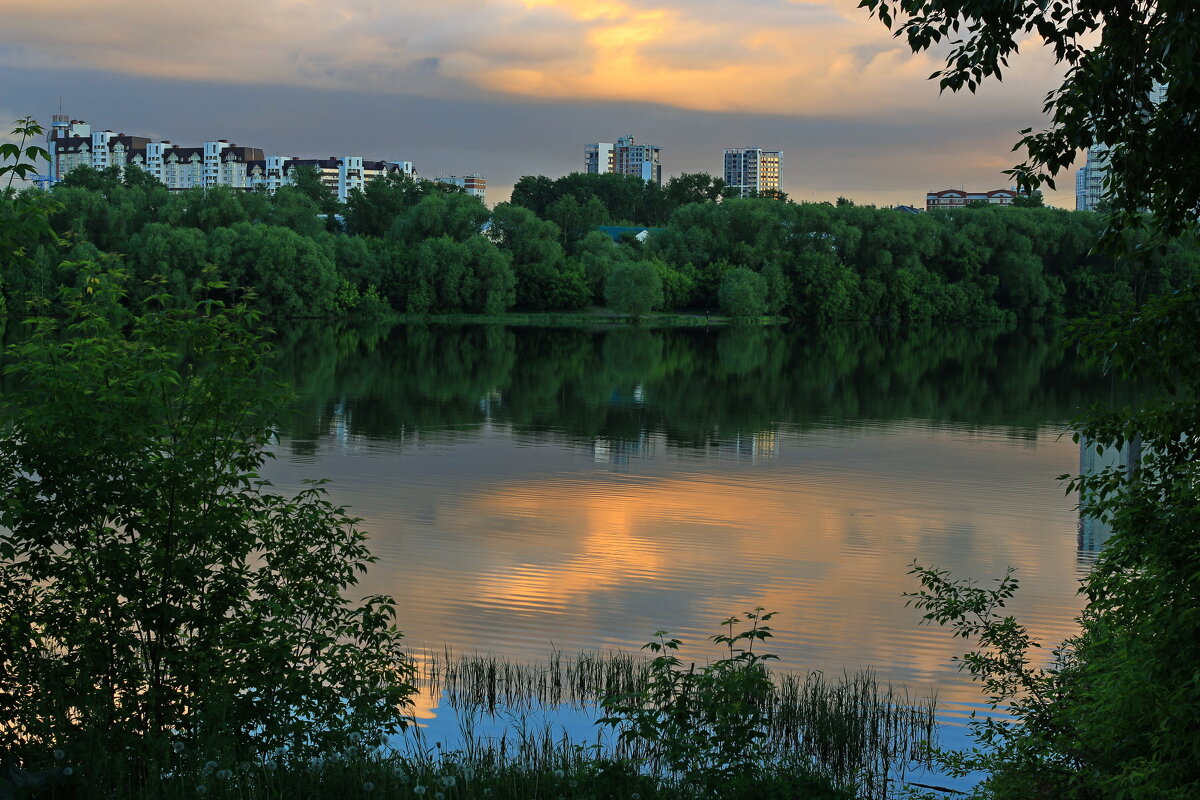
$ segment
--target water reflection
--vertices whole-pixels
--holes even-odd
[[[1062,432],[1079,409],[1111,391],[1060,349],[1052,330],[891,331],[849,326],[821,333],[758,329],[660,332],[626,328],[605,331],[413,326],[368,330],[302,329],[284,335],[279,369],[299,390],[296,414],[288,420],[271,478],[286,486],[312,476],[332,477],[334,497],[364,519],[378,557],[362,588],[397,595],[405,628],[414,644],[537,658],[553,645],[567,652],[639,645],[656,629],[669,629],[689,643],[689,656],[703,658],[716,621],[755,604],[780,611],[774,645],[786,668],[834,671],[868,665],[917,689],[934,685],[952,710],[978,704],[979,694],[949,661],[964,645],[941,630],[922,627],[900,595],[916,587],[906,570],[913,560],[945,567],[962,577],[989,579],[1016,565],[1023,585],[1014,609],[1036,635],[1054,642],[1073,632],[1080,543],[1073,501],[1055,478],[1078,468],[1079,450]]]
[[[1120,448],[1102,448],[1093,441],[1082,437],[1079,443],[1080,458],[1078,471],[1080,475],[1093,476],[1109,470],[1124,470],[1129,473],[1136,468],[1141,456],[1140,443],[1125,442]],[[1112,534],[1111,520],[1097,518],[1081,512],[1078,525],[1078,555],[1080,571],[1085,572],[1091,568],[1103,547]]]
[[[1055,333],[1043,329],[965,330],[925,329],[903,333],[860,327],[837,328],[820,334],[759,328],[663,332],[624,328],[606,331],[411,326],[373,329],[301,328],[288,331],[282,343],[281,373],[298,388],[302,404],[289,429],[290,444],[299,455],[330,430],[335,412],[348,432],[400,445],[419,435],[450,438],[499,422],[527,434],[552,432],[582,439],[637,442],[644,432],[663,433],[671,446],[695,448],[788,425],[802,428],[915,419],[943,424],[995,427],[1016,438],[1032,437],[1044,424],[1067,421],[1083,403],[1109,390],[1060,350]]]

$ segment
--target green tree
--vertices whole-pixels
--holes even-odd
[[[31,337],[10,349],[6,372],[15,383],[0,408],[0,656],[0,749],[31,768],[49,765],[52,749],[63,749],[88,772],[89,793],[103,794],[157,782],[164,774],[207,757],[256,759],[281,746],[299,757],[353,741],[351,734],[380,738],[403,724],[402,705],[412,692],[389,597],[369,597],[353,604],[346,595],[371,557],[354,519],[328,501],[318,484],[290,496],[276,494],[258,475],[284,398],[264,367],[267,346],[254,334],[261,322],[242,307],[226,311],[214,303],[174,310],[165,295],[137,315],[125,312],[121,274],[76,264],[83,287],[65,294],[66,325],[42,318]]]
[[[337,308],[338,293],[343,281],[337,272],[333,254],[315,240],[299,235],[292,229],[241,222],[229,228],[218,228],[208,235],[208,260],[217,266],[217,277],[230,284],[233,290],[252,289],[256,295],[255,304],[262,311],[283,316],[318,316],[333,313]]]
[[[310,197],[294,187],[285,185],[278,188],[271,198],[265,219],[259,220],[271,225],[289,228],[302,235],[311,237],[315,236],[326,227],[320,218],[321,208]]]
[[[580,202],[572,194],[563,196],[547,207],[544,215],[547,220],[557,225],[561,233],[560,242],[565,252],[574,254],[578,248],[578,243],[585,235],[596,227],[605,224],[609,221],[607,211],[599,198],[591,196],[584,202]]]
[[[765,315],[767,308],[767,281],[763,276],[744,267],[738,267],[728,271],[721,283],[719,293],[720,306],[726,313],[736,317],[755,317]]]
[[[1012,206],[1022,208],[1038,208],[1045,207],[1044,197],[1041,191],[1036,191],[1029,194],[1021,194],[1013,199]]]
[[[414,313],[466,312],[496,314],[505,312],[515,301],[515,277],[508,256],[482,236],[475,236],[461,243],[448,236],[425,240],[417,247],[407,307]]]
[[[667,637],[667,631],[657,631],[654,640],[642,647],[654,653],[645,690],[633,696],[608,696],[602,701],[606,716],[598,722],[615,728],[623,742],[641,744],[649,750],[651,763],[690,784],[716,793],[760,776],[769,761],[767,743],[770,736],[768,709],[774,684],[764,662],[777,656],[754,652],[755,645],[773,636],[767,622],[775,615],[759,608],[722,621],[728,632],[709,639],[728,648],[725,656],[701,668],[685,668],[676,654],[682,641]]]
[[[161,223],[154,223],[147,226],[132,238],[128,260],[135,278],[142,282],[149,282],[156,278],[163,279],[174,297],[184,301],[192,299],[192,285],[201,279],[203,269],[207,263],[208,243],[204,233],[193,228],[177,228]]]
[[[690,203],[714,202],[723,197],[726,184],[723,179],[716,178],[706,173],[684,173],[669,180],[665,188],[665,192],[672,206],[677,207]]]
[[[343,207],[333,189],[324,182],[322,174],[314,165],[301,165],[293,168],[289,171],[292,186],[298,191],[314,202],[325,217],[325,227],[329,230],[335,230],[338,226],[335,217],[343,212]]]
[[[16,178],[26,179],[38,172],[38,163],[50,157],[43,147],[28,143],[44,133],[42,127],[30,116],[16,121],[11,132],[19,142],[0,145],[0,179],[4,184],[0,194],[0,320],[6,321],[7,311],[16,309],[9,306],[8,297],[16,291],[19,300],[31,302],[48,297],[50,287],[46,285],[44,271],[36,256],[38,251],[58,244],[59,240],[48,219],[59,207],[42,192],[15,192],[11,186]]]
[[[388,231],[388,238],[414,246],[424,240],[447,236],[459,241],[464,241],[472,236],[479,234],[489,215],[486,207],[480,199],[461,192],[448,193],[430,192],[399,216]]]
[[[392,173],[383,178],[370,181],[361,190],[355,189],[351,191],[345,205],[346,231],[355,235],[384,236],[400,216],[428,193],[426,184],[401,173]]]
[[[586,278],[593,302],[602,302],[604,286],[613,268],[624,260],[625,251],[614,243],[611,237],[601,231],[591,231],[580,241],[577,253],[577,258]]]
[[[516,274],[516,302],[518,306],[536,311],[576,308],[586,304],[589,298],[587,282],[579,262],[567,260],[560,242],[560,230],[554,223],[540,220],[529,210],[513,204],[500,203],[493,209],[490,233],[500,247],[511,255],[513,268]]]
[[[514,205],[520,206],[529,210],[539,217],[543,216],[547,207],[557,198],[553,179],[542,175],[537,176],[523,176],[514,185],[510,202]]]
[[[613,309],[631,315],[636,319],[657,308],[661,308],[663,301],[663,293],[662,280],[658,271],[650,261],[636,261],[617,266],[608,277],[605,289],[605,296],[608,306]]]

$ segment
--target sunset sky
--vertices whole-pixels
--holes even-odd
[[[560,175],[581,169],[583,144],[629,134],[663,147],[664,175],[720,170],[722,147],[756,145],[785,150],[784,188],[795,200],[831,200],[842,194],[864,203],[922,203],[927,190],[959,187],[988,190],[1006,185],[1000,171],[1020,160],[1010,150],[1022,127],[1040,127],[1042,98],[1060,79],[1060,69],[1031,41],[1002,84],[990,83],[976,96],[942,96],[927,78],[941,62],[936,54],[915,56],[852,0],[442,0],[436,3],[413,0],[211,0],[203,4],[138,0],[47,0],[38,4],[0,0],[0,118],[31,114],[47,122],[62,98],[64,112],[103,128],[191,144],[219,138],[299,157],[351,154],[413,161],[423,177],[480,172],[489,178],[489,202],[505,200],[514,181],[524,174]],[[1048,200],[1073,209],[1073,178],[1068,173]]]

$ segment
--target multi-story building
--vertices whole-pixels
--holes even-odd
[[[612,173],[638,177],[646,181],[662,182],[661,146],[638,144],[633,135],[617,138],[615,143],[602,142],[585,145],[584,158],[585,171],[591,173]]]
[[[363,174],[365,182],[395,174],[399,174],[414,178],[416,174],[413,162],[407,161],[363,161]]]
[[[1108,175],[1110,160],[1110,150],[1106,145],[1098,144],[1088,148],[1085,165],[1076,173],[1076,210],[1095,211],[1106,196],[1105,183]]]
[[[588,173],[612,173],[614,166],[614,152],[612,143],[594,143],[585,145],[584,156],[584,171]]]
[[[205,142],[201,147],[182,147],[167,141],[153,142],[146,138],[105,131],[95,131],[84,121],[56,113],[47,136],[50,166],[41,183],[49,185],[61,179],[74,168],[85,165],[98,169],[135,165],[166,185],[170,191],[180,191],[196,187],[226,186],[246,190],[261,188],[273,193],[281,186],[291,183],[291,170],[302,165],[314,167],[325,184],[344,202],[354,189],[361,190],[368,181],[394,173],[417,176],[412,161],[368,161],[359,156],[344,156],[325,159],[304,159],[282,156],[265,156],[261,148],[239,146],[224,139]],[[466,181],[468,191],[482,197],[486,182],[478,175],[456,180]]]
[[[729,188],[737,190],[740,197],[779,196],[782,190],[783,152],[776,150],[765,150],[760,147],[724,148],[724,181]]]
[[[927,193],[926,204],[926,211],[961,208],[971,203],[980,202],[985,202],[992,205],[1007,206],[1011,205],[1016,198],[1023,195],[1017,191],[1009,189],[1000,189],[982,192],[970,192],[959,189],[949,189]]]
[[[476,197],[482,201],[486,201],[486,180],[483,176],[477,175],[455,176],[452,175],[447,178],[438,178],[440,182],[456,186],[462,188],[466,194]]]
[[[99,170],[114,166],[123,168],[130,163],[134,154],[145,149],[150,140],[145,137],[129,136],[109,130],[95,132],[84,120],[74,120],[62,114],[56,114],[47,135],[47,149],[50,155],[50,163],[47,176],[50,181],[58,180],[73,168],[85,165]]]
[[[50,163],[47,176],[50,181],[58,180],[70,169],[80,165],[90,165],[90,148],[91,126],[83,120],[75,120],[64,114],[53,114],[51,127],[47,133],[47,149],[50,155]],[[90,144],[86,150],[80,150],[84,139]]]
[[[183,147],[173,144],[163,149],[163,181],[170,191],[181,191],[204,185],[203,169],[204,163],[204,147]]]
[[[352,191],[363,189],[368,181],[394,173],[398,173],[416,177],[412,162],[404,161],[368,161],[359,156],[331,156],[326,159],[302,159],[294,157],[271,157],[266,160],[262,184],[271,193],[281,186],[293,183],[293,170],[299,167],[310,167],[315,169],[323,183],[334,192],[340,201],[345,202]]]
[[[662,184],[661,146],[637,144],[633,135],[618,138],[614,146],[614,170],[617,174],[635,176],[647,182],[651,181]]]
[[[1076,210],[1084,210],[1095,211],[1107,195],[1107,185],[1111,163],[1111,149],[1107,144],[1098,143],[1088,148],[1085,163],[1076,174]],[[1149,107],[1143,108],[1144,119],[1150,120],[1153,108],[1165,102],[1168,88],[1167,84],[1155,83],[1147,97]]]

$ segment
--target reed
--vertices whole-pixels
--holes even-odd
[[[599,732],[593,742],[572,741],[552,723],[529,723],[531,713],[568,709],[594,716],[604,698],[645,694],[651,675],[650,660],[642,655],[619,651],[582,653],[571,658],[554,651],[540,661],[519,664],[492,654],[458,654],[445,650],[413,652],[410,660],[418,665],[416,682],[422,692],[441,699],[459,716],[462,750],[473,762],[493,765],[572,768],[598,757],[633,764],[645,771],[656,771],[650,742],[622,741]],[[763,707],[769,733],[765,743],[768,761],[773,765],[800,764],[836,785],[852,787],[861,797],[885,798],[892,783],[915,765],[927,765],[926,754],[936,735],[935,698],[911,696],[906,689],[882,681],[870,670],[833,676],[818,672],[796,673],[774,670],[771,674],[773,688]],[[485,738],[475,735],[475,726],[482,717],[511,720],[511,729],[499,737]]]
[[[771,689],[760,710],[768,728],[760,763],[751,778],[722,781],[717,787],[696,785],[657,762],[654,742],[620,736],[599,725],[589,738],[572,737],[555,719],[555,713],[580,713],[595,721],[605,698],[645,694],[652,674],[650,659],[629,652],[583,653],[570,658],[556,651],[536,663],[518,663],[493,655],[411,651],[417,687],[453,709],[458,723],[457,737],[450,743],[431,742],[416,724],[390,743],[362,741],[356,746],[306,759],[248,753],[202,754],[176,750],[179,765],[147,785],[128,786],[116,795],[134,800],[226,799],[259,800],[358,798],[366,800],[641,800],[787,797],[802,800],[884,800],[911,765],[922,762],[935,733],[934,699],[913,697],[866,671],[833,677],[820,673],[771,672]],[[70,800],[95,797],[105,759],[113,753],[55,752],[51,768],[28,771],[7,767],[0,756],[0,799],[47,798]]]

